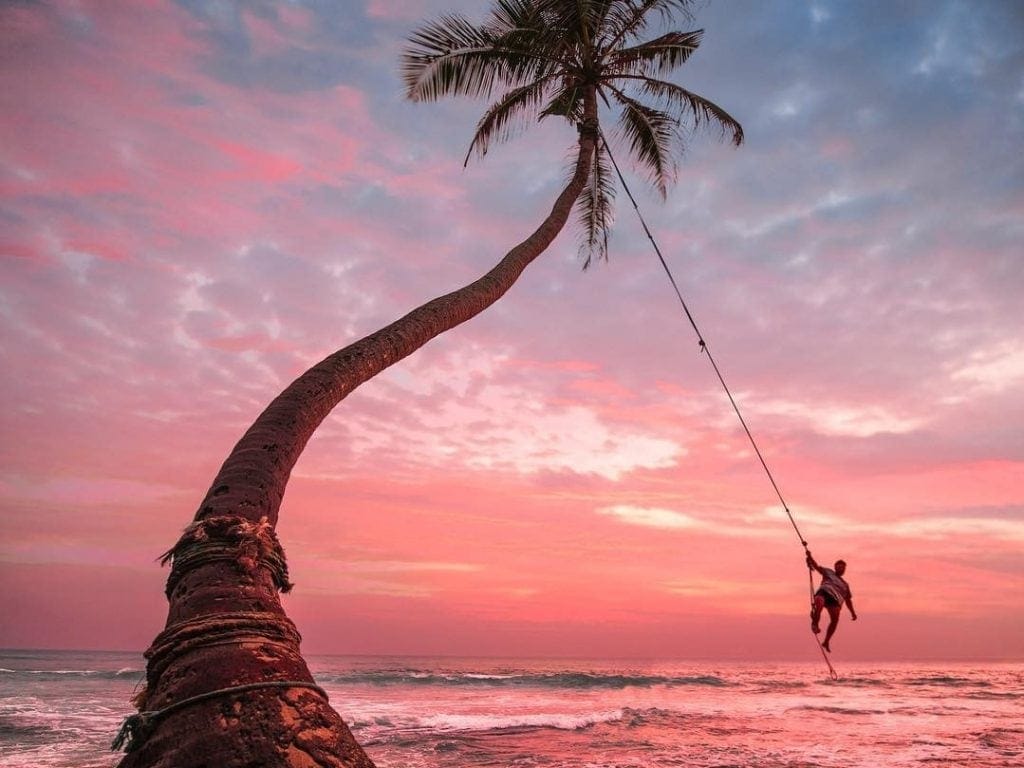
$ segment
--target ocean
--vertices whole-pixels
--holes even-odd
[[[475,768],[484,766],[570,768],[895,768],[950,766],[1016,768],[1024,767],[1024,663],[836,663],[840,679],[832,682],[822,662],[770,663],[335,657],[308,658],[316,679],[379,768]],[[131,712],[128,701],[143,674],[140,654],[112,652],[0,651],[0,765],[4,768],[109,768],[119,760],[108,748],[124,716]]]

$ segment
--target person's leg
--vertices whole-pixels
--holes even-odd
[[[826,651],[830,652],[830,641],[837,627],[841,610],[841,606],[829,604],[827,607],[830,619],[825,638],[822,644]]]
[[[819,594],[815,594],[813,598],[812,605],[811,620],[812,618],[812,629],[815,634],[821,633],[819,622],[821,612],[825,604],[824,598]]]

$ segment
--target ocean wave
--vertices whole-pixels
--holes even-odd
[[[36,670],[32,669],[22,670],[16,670],[4,668],[0,668],[0,674],[22,676],[35,680],[47,680],[51,681],[72,678],[81,678],[103,680],[134,679],[140,677],[144,674],[144,670],[137,668],[126,667],[116,670],[68,669]]]
[[[560,730],[579,730],[601,723],[620,721],[624,714],[622,709],[601,712],[587,713],[478,714],[439,714],[419,719],[418,725],[435,731],[485,731],[489,732],[516,729],[535,729],[550,728]]]
[[[626,725],[631,728],[635,728],[648,725],[664,725],[672,721],[676,721],[683,717],[681,713],[668,709],[656,707],[643,709],[625,708],[623,712],[623,718]]]
[[[566,689],[620,689],[630,687],[650,688],[656,686],[704,686],[721,687],[729,685],[726,681],[714,675],[678,676],[616,674],[603,674],[579,672],[502,674],[426,672],[408,670],[404,671],[382,671],[317,674],[317,682],[337,685],[352,684],[366,684],[383,686],[404,685],[506,687],[536,687]]]
[[[766,681],[754,683],[754,691],[758,693],[786,692],[798,689],[805,689],[810,687],[810,684],[804,681],[792,680],[794,681],[780,680]]]
[[[385,716],[374,716],[365,718],[354,717],[348,724],[353,731],[357,731],[372,728],[393,728],[398,727],[396,723],[391,717]]]
[[[885,679],[868,677],[842,677],[837,681],[828,682],[827,684],[843,687],[884,688],[891,688],[892,684]]]
[[[910,678],[904,681],[906,685],[913,686],[937,686],[960,687],[991,687],[992,683],[984,680],[974,680],[967,678],[943,675]]]
[[[465,678],[477,680],[510,680],[522,677],[522,673],[487,674],[483,673],[464,673]]]
[[[52,730],[48,725],[33,723],[17,723],[4,719],[0,719],[0,743],[10,742],[27,745],[44,742]]]
[[[1012,692],[980,691],[968,693],[963,695],[964,699],[985,700],[1015,700],[1024,698],[1024,693]]]
[[[886,710],[831,706],[800,705],[802,706],[791,707],[786,711],[812,711],[843,715],[880,715],[887,714]]]
[[[997,751],[1005,756],[1015,756],[1024,752],[1024,731],[1016,728],[994,728],[978,734],[979,743],[983,746]]]

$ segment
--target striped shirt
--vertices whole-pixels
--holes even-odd
[[[820,570],[822,577],[820,588],[828,593],[841,605],[847,600],[852,599],[852,594],[849,586],[845,580],[841,577],[832,569],[822,567]]]

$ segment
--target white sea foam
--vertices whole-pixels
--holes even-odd
[[[623,709],[600,712],[570,714],[564,713],[511,714],[440,714],[420,719],[419,726],[441,731],[489,731],[516,728],[553,728],[561,730],[575,730],[601,723],[621,720],[623,716]]]
[[[471,673],[466,673],[461,676],[468,679],[481,680],[505,680],[522,678],[523,674],[493,674]]]
[[[1024,664],[991,665],[840,665],[841,681],[831,682],[818,664],[637,663],[601,662],[315,657],[310,660],[317,680],[327,687],[332,702],[380,766],[467,768],[484,765],[543,765],[553,768],[622,765],[737,765],[866,768],[920,768],[922,763],[992,768],[1024,764]],[[0,764],[20,768],[110,768],[118,759],[107,750],[130,706],[129,700],[136,683],[138,655],[41,652],[0,653],[0,670],[13,663],[31,669],[0,673]]]

